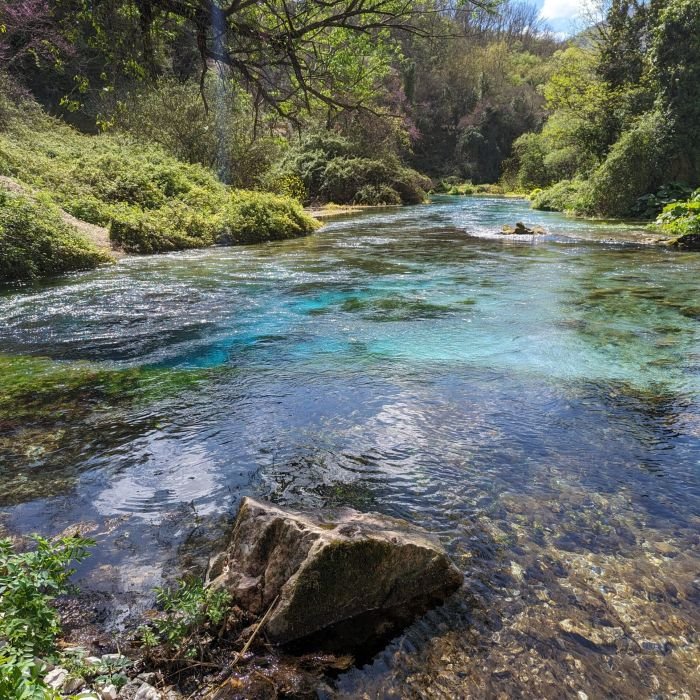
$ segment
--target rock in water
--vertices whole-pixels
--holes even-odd
[[[527,227],[523,222],[517,222],[514,227],[505,224],[502,228],[501,233],[505,235],[543,235],[547,233],[542,227],[538,226],[531,228]]]
[[[387,638],[421,614],[443,601],[462,585],[463,576],[438,543],[426,533],[403,521],[376,514],[344,509],[319,517],[284,510],[273,505],[245,498],[240,507],[228,549],[212,563],[209,578],[213,586],[229,589],[239,604],[260,615],[278,598],[265,627],[267,638],[276,643],[346,651]]]

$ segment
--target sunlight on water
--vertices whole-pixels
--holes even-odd
[[[350,697],[446,696],[542,694],[587,692],[591,698],[691,691],[697,677],[698,592],[696,577],[700,492],[700,255],[640,245],[640,233],[632,226],[570,220],[555,214],[531,212],[522,201],[488,198],[443,198],[428,206],[379,210],[333,222],[308,239],[246,248],[224,248],[124,260],[114,267],[66,277],[32,289],[6,290],[0,298],[0,357],[50,357],[49,368],[21,370],[33,393],[20,414],[0,400],[0,498],[9,528],[55,532],[76,521],[111,523],[97,560],[82,569],[85,581],[99,588],[98,564],[123,564],[137,573],[167,559],[190,530],[193,516],[233,512],[240,496],[250,493],[294,506],[346,505],[402,516],[439,534],[468,577],[464,595],[419,623],[368,668],[344,675],[338,688]],[[520,239],[499,235],[500,226],[520,220],[546,227],[548,236]],[[47,390],[45,373],[103,371],[69,392],[60,376]],[[154,576],[121,584],[140,588]]]

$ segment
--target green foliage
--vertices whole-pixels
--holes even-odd
[[[112,211],[112,218],[110,224],[110,237],[113,243],[128,252],[144,254],[172,251],[208,246],[213,244],[218,227],[218,217],[206,214],[181,202],[173,201],[158,209],[142,209],[132,206],[115,207]]]
[[[46,200],[36,201],[24,196],[0,191],[0,283],[20,280],[31,281],[37,277],[93,268],[102,263],[108,262],[112,259],[81,236],[70,226],[63,222],[57,208]]]
[[[592,175],[590,180],[591,190],[592,208],[595,213],[613,216],[626,216],[632,214],[639,197],[659,187],[667,156],[667,140],[666,121],[663,115],[653,112],[644,116],[635,127],[624,133],[618,142],[614,145],[603,163]]]
[[[268,193],[238,190],[231,198],[224,210],[220,228],[215,241],[224,244],[244,244],[287,239],[302,236],[318,228],[320,224],[306,214],[299,203],[294,200]]]
[[[0,172],[17,178],[44,192],[45,196],[74,215],[95,224],[109,226],[112,242],[128,252],[153,253],[205,246],[217,243],[250,243],[289,238],[309,234],[319,225],[301,210],[298,202],[284,197],[233,190],[222,184],[211,172],[200,166],[180,162],[157,146],[143,144],[120,135],[85,136],[46,117],[30,129],[18,119],[7,135],[0,134]],[[45,216],[56,209],[48,207]],[[36,274],[46,274],[42,267]]]
[[[674,182],[663,185],[657,192],[646,194],[638,198],[631,213],[643,219],[651,219],[658,216],[667,206],[680,201],[691,198],[693,194],[692,188],[680,183]]]
[[[16,552],[11,541],[6,539],[0,540],[0,637],[12,647],[35,654],[50,653],[54,648],[55,639],[60,631],[59,619],[56,611],[50,604],[55,597],[67,591],[70,577],[74,572],[69,565],[84,560],[89,554],[89,547],[95,543],[87,538],[68,536],[52,541],[39,536],[34,536],[35,549],[25,552]]]
[[[585,213],[591,211],[590,196],[590,189],[587,182],[580,180],[563,180],[548,188],[531,193],[532,207],[539,210],[550,211],[558,211],[576,213]]]
[[[663,232],[673,237],[677,246],[682,247],[693,247],[697,248],[700,243],[700,189],[698,189],[685,201],[678,201],[667,204],[656,220],[657,224]]]
[[[518,138],[513,144],[513,157],[518,165],[517,173],[514,184],[516,189],[524,191],[537,187],[543,187],[549,184],[551,180],[545,161],[546,151],[541,135],[532,133],[527,133]]]
[[[413,170],[402,165],[397,159],[388,156],[383,159],[362,157],[348,139],[333,133],[317,133],[306,139],[296,148],[290,150],[280,165],[280,173],[299,177],[306,188],[310,202],[332,202],[338,204],[394,204],[400,202],[406,204],[416,204],[423,201],[431,184],[429,180]]]
[[[567,183],[534,199],[547,208],[563,207],[576,213],[623,217],[631,215],[652,218],[667,204],[684,193],[658,189],[665,183],[676,180],[689,183],[693,187],[700,183],[700,138],[697,126],[700,116],[700,5],[694,0],[668,0],[646,3],[636,0],[617,0],[608,4],[607,17],[601,31],[593,34],[594,41],[582,47],[572,46],[554,55],[555,67],[543,91],[551,114],[539,135],[520,137],[528,149],[515,150],[515,175],[507,173],[509,181],[540,186],[546,182],[589,180],[590,192],[579,202]]]
[[[72,571],[71,562],[80,562],[88,556],[92,541],[81,537],[63,537],[52,541],[39,536],[34,536],[34,549],[18,553],[10,540],[0,540],[0,698],[50,698],[56,695],[43,685],[42,665],[36,656],[51,654],[55,651],[55,640],[60,631],[58,614],[50,602],[57,596],[67,592]]]
[[[272,173],[266,173],[260,180],[261,188],[265,191],[273,193],[282,196],[289,197],[301,203],[303,203],[308,200],[308,193],[305,184],[301,177],[297,174],[289,172],[286,173],[273,171]]]
[[[661,4],[662,9],[651,31],[652,39],[649,54],[652,76],[658,86],[658,99],[673,127],[673,137],[669,145],[670,176],[696,185],[700,183],[700,96],[700,4],[695,0],[668,0]]]
[[[365,185],[356,192],[354,199],[354,204],[371,206],[384,205],[400,205],[402,202],[401,197],[397,191],[390,186],[382,184],[383,185]]]
[[[172,78],[162,78],[152,85],[142,85],[131,91],[108,110],[109,116],[105,128],[124,132],[143,142],[159,144],[169,153],[186,162],[200,164],[215,171],[222,181],[237,187],[255,187],[281,153],[280,138],[255,133],[255,125],[249,97],[233,81],[211,72],[205,82],[204,101],[198,79],[179,81]],[[293,192],[273,190],[293,197]]]
[[[466,182],[468,183],[456,184],[450,187],[447,193],[451,195],[462,195],[462,196],[475,194],[476,190],[475,186],[470,182]]]
[[[133,665],[132,660],[120,655],[116,655],[112,658],[101,657],[97,663],[86,663],[86,651],[81,648],[67,650],[61,654],[60,661],[61,667],[69,671],[70,675],[81,677],[89,683],[99,687],[111,684],[119,689],[129,681],[125,671]]]
[[[178,659],[195,658],[202,655],[206,646],[224,631],[232,601],[231,595],[224,591],[205,587],[200,580],[186,582],[181,580],[175,588],[156,588],[157,601],[163,612],[162,616],[154,620],[153,627],[140,627],[141,644],[153,655],[161,654],[171,662]]]

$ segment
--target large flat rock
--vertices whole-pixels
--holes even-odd
[[[349,508],[315,516],[284,510],[274,505],[245,498],[241,504],[228,548],[212,565],[209,577],[212,586],[227,588],[242,606],[260,615],[278,600],[264,629],[269,639],[279,645],[300,642],[337,651],[352,648],[391,634],[446,598],[462,585],[463,576],[434,537],[404,521],[373,513],[360,513]]]

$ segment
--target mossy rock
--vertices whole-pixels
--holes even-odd
[[[240,605],[259,615],[274,604],[266,625],[266,635],[275,643],[318,648],[336,652],[351,651],[391,634],[446,598],[461,586],[463,577],[442,548],[429,534],[402,521],[377,514],[344,509],[313,517],[246,498],[241,504],[229,546],[210,569],[213,585],[229,590]]]
[[[689,234],[682,235],[672,240],[670,244],[674,247],[685,250],[693,250],[695,251],[700,250],[700,233],[687,233]]]

